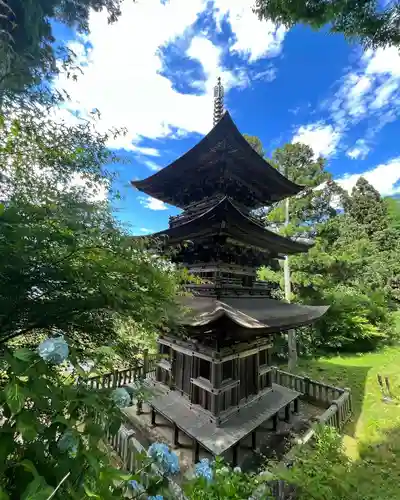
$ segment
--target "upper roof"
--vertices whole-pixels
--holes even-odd
[[[252,208],[264,206],[296,194],[301,191],[302,187],[292,182],[282,175],[255,151],[239,131],[228,112],[225,112],[223,116],[208,134],[196,145],[186,153],[159,172],[141,181],[132,181],[132,185],[141,191],[153,197],[180,208],[218,193],[227,195],[239,201]]]
[[[226,236],[237,242],[256,247],[267,251],[273,256],[279,256],[304,252],[308,251],[311,245],[294,241],[264,228],[263,226],[241,212],[230,198],[224,197],[204,212],[185,223],[170,227],[170,228],[152,235],[153,237],[168,236],[168,241],[170,245],[175,245],[183,241],[193,239],[197,241],[212,236]]]

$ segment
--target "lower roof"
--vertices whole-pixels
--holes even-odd
[[[313,306],[287,303],[263,297],[252,297],[234,298],[226,297],[222,300],[210,297],[192,297],[185,296],[179,298],[186,311],[180,322],[182,325],[197,328],[203,328],[224,319],[229,321],[247,330],[259,331],[263,333],[283,331],[313,323],[325,314],[330,306]]]

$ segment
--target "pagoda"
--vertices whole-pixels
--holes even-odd
[[[297,411],[300,393],[272,383],[271,351],[275,334],[311,323],[323,315],[328,308],[285,303],[271,298],[271,285],[257,281],[257,269],[262,265],[271,265],[277,259],[307,251],[310,246],[281,236],[267,228],[253,215],[254,211],[299,193],[303,188],[285,178],[253,149],[239,131],[223,104],[224,92],[219,78],[214,95],[214,125],[211,131],[192,149],[165,168],[144,180],[131,182],[137,189],[150,196],[182,209],[182,214],[170,218],[169,228],[151,236],[163,241],[163,246],[174,249],[174,260],[200,279],[186,287],[189,293],[180,299],[184,307],[179,334],[160,335],[158,343],[161,356],[152,385],[158,389],[150,401],[153,426],[159,414],[173,425],[174,444],[178,447],[180,431],[193,440],[193,461],[197,462],[201,446],[213,456],[231,454],[229,459],[236,466],[240,441],[251,434],[253,448],[257,447],[257,428],[269,421],[276,430],[279,412],[284,409],[287,421],[292,411]]]

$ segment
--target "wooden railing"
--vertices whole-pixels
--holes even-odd
[[[307,377],[298,375],[278,369],[275,366],[272,371],[272,381],[280,385],[293,389],[302,394],[301,398],[311,403],[319,405],[326,409],[324,413],[317,418],[317,424],[328,425],[334,427],[340,431],[351,417],[352,409],[351,390],[346,388],[340,388],[327,384],[313,380]],[[314,435],[315,431],[312,429],[304,436],[307,436],[306,442]]]
[[[137,474],[143,466],[143,456],[146,456],[147,451],[135,437],[135,432],[125,425],[121,425],[118,433],[114,435],[108,434],[107,439],[108,443],[117,454],[122,464],[123,469],[133,474]],[[186,500],[179,485],[170,478],[168,478],[168,488],[173,498],[180,500]],[[151,469],[156,476],[160,476],[160,482],[162,479],[162,473],[156,464],[152,464]],[[146,475],[143,475],[142,485],[147,487],[146,480]]]
[[[273,366],[272,375],[272,381],[280,385],[284,386],[302,393],[304,399],[328,408],[334,400],[335,401],[346,392],[350,390],[340,388],[321,382],[313,380],[305,376],[302,376],[281,370]]]
[[[126,369],[118,370],[104,374],[91,377],[86,381],[90,388],[100,389],[107,388],[114,388],[123,386],[132,383],[137,380],[143,379],[155,375],[156,366],[159,356],[155,354],[150,355],[144,350],[143,358],[139,360],[132,366]]]

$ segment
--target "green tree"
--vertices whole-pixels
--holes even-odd
[[[270,20],[288,27],[298,24],[308,25],[315,29],[321,29],[328,25],[332,33],[341,33],[347,38],[361,43],[366,47],[382,47],[391,45],[400,46],[400,4],[397,0],[393,2],[386,2],[386,7],[382,9],[382,4],[374,0],[351,1],[345,0],[339,0],[334,2],[323,0],[256,0],[255,11],[260,19]]]
[[[340,191],[338,187],[332,180],[332,176],[326,169],[326,160],[321,157],[315,160],[313,150],[305,144],[296,143],[286,145],[274,151],[271,162],[283,175],[292,181],[304,187],[304,190],[297,196],[289,199],[289,224],[283,231],[289,236],[298,236],[315,237],[317,225],[336,215],[336,211],[332,206],[335,197],[339,195]],[[267,222],[275,224],[281,227],[285,220],[285,200],[275,206],[268,212]]]
[[[251,146],[259,155],[263,157],[265,156],[265,152],[261,141],[257,136],[251,136],[247,134],[243,134],[243,136]]]
[[[353,189],[350,197],[346,197],[345,202],[345,209],[349,216],[362,226],[370,237],[374,237],[386,230],[389,226],[389,216],[387,206],[377,190],[364,178],[360,177],[357,181]]]
[[[130,319],[152,330],[167,322],[174,308],[174,299],[177,287],[173,271],[167,271],[135,240],[113,218],[108,200],[96,202],[93,198],[106,191],[111,179],[104,170],[103,163],[114,159],[106,147],[107,135],[99,135],[86,124],[74,126],[53,122],[44,111],[42,115],[23,110],[12,120],[4,119],[0,131],[0,170],[4,172],[0,187],[4,199],[0,221],[0,338],[2,342],[24,335],[61,330],[79,345],[115,345],[118,335],[117,325],[124,319]]]
[[[120,14],[121,0],[86,0],[74,1],[52,0],[12,0],[0,3],[0,78],[0,90],[7,90],[20,91],[26,86],[37,85],[41,84],[43,80],[48,79],[58,71],[57,64],[58,56],[67,63],[71,63],[71,54],[61,42],[55,40],[51,23],[55,20],[73,27],[80,33],[87,33],[89,13],[91,9],[98,11],[105,9],[109,12],[109,22],[114,22]]]
[[[389,216],[390,222],[391,227],[397,230],[400,230],[400,199],[396,197],[386,197],[384,200],[386,205]]]

